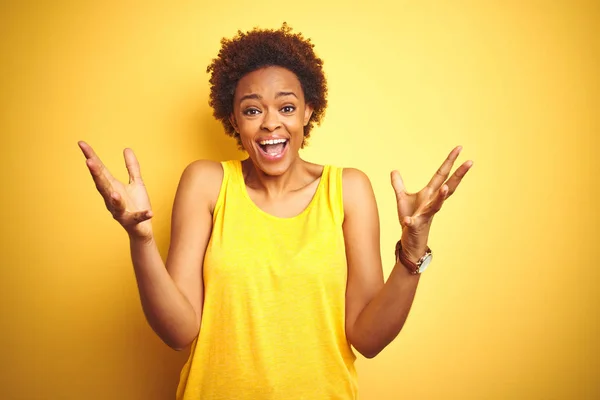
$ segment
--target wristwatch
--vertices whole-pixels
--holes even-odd
[[[402,251],[401,241],[398,241],[396,245],[395,256],[396,254],[396,262],[399,262],[410,271],[411,274],[414,275],[421,274],[428,267],[431,262],[432,258],[432,254],[431,249],[427,247],[425,254],[415,263],[408,259]]]

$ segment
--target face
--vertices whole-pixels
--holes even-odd
[[[281,175],[296,161],[304,138],[304,126],[308,124],[313,109],[305,103],[304,94],[297,76],[293,72],[281,67],[266,67],[247,74],[241,78],[237,85],[234,97],[234,111],[230,118],[232,124],[239,134],[243,147],[248,153],[255,166],[268,175]]]

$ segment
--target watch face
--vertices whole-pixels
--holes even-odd
[[[431,254],[427,254],[423,260],[419,268],[419,273],[423,273],[429,265],[430,264],[432,259],[432,255]]]

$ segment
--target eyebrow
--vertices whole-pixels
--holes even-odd
[[[251,99],[261,100],[262,98],[263,97],[258,94],[252,93],[254,94],[251,94],[245,95],[240,98],[239,103],[243,102],[244,100]],[[275,97],[276,98],[287,96],[293,96],[297,98],[298,98],[296,94],[293,92],[278,92]]]
[[[278,92],[276,96],[275,96],[276,98],[281,97],[288,96],[290,95],[295,97],[298,98],[294,92]]]

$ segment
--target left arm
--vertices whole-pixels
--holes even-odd
[[[348,278],[346,294],[346,334],[349,341],[362,355],[368,358],[374,357],[398,335],[407,317],[415,295],[420,275],[412,275],[400,264],[395,265],[388,280],[384,283],[380,250],[380,232],[378,212],[372,188],[367,175],[357,170],[345,169],[343,179],[344,191],[345,217],[343,226],[348,264]]]
[[[413,275],[400,263],[395,264],[388,279],[384,284],[380,248],[380,232],[378,212],[373,191],[368,177],[360,171],[353,169],[344,169],[343,181],[344,211],[345,217],[343,226],[348,266],[348,277],[346,295],[346,335],[350,343],[363,355],[368,358],[374,357],[396,337],[402,328],[410,311],[421,275]],[[403,250],[407,258],[415,262],[425,253],[432,217],[441,207],[445,199],[452,194],[473,163],[468,161],[459,167],[450,179],[446,180],[461,148],[457,147],[450,154],[427,186],[418,193],[411,195],[405,192],[399,173],[392,173],[392,182],[397,196],[399,217],[402,228],[402,236]]]

